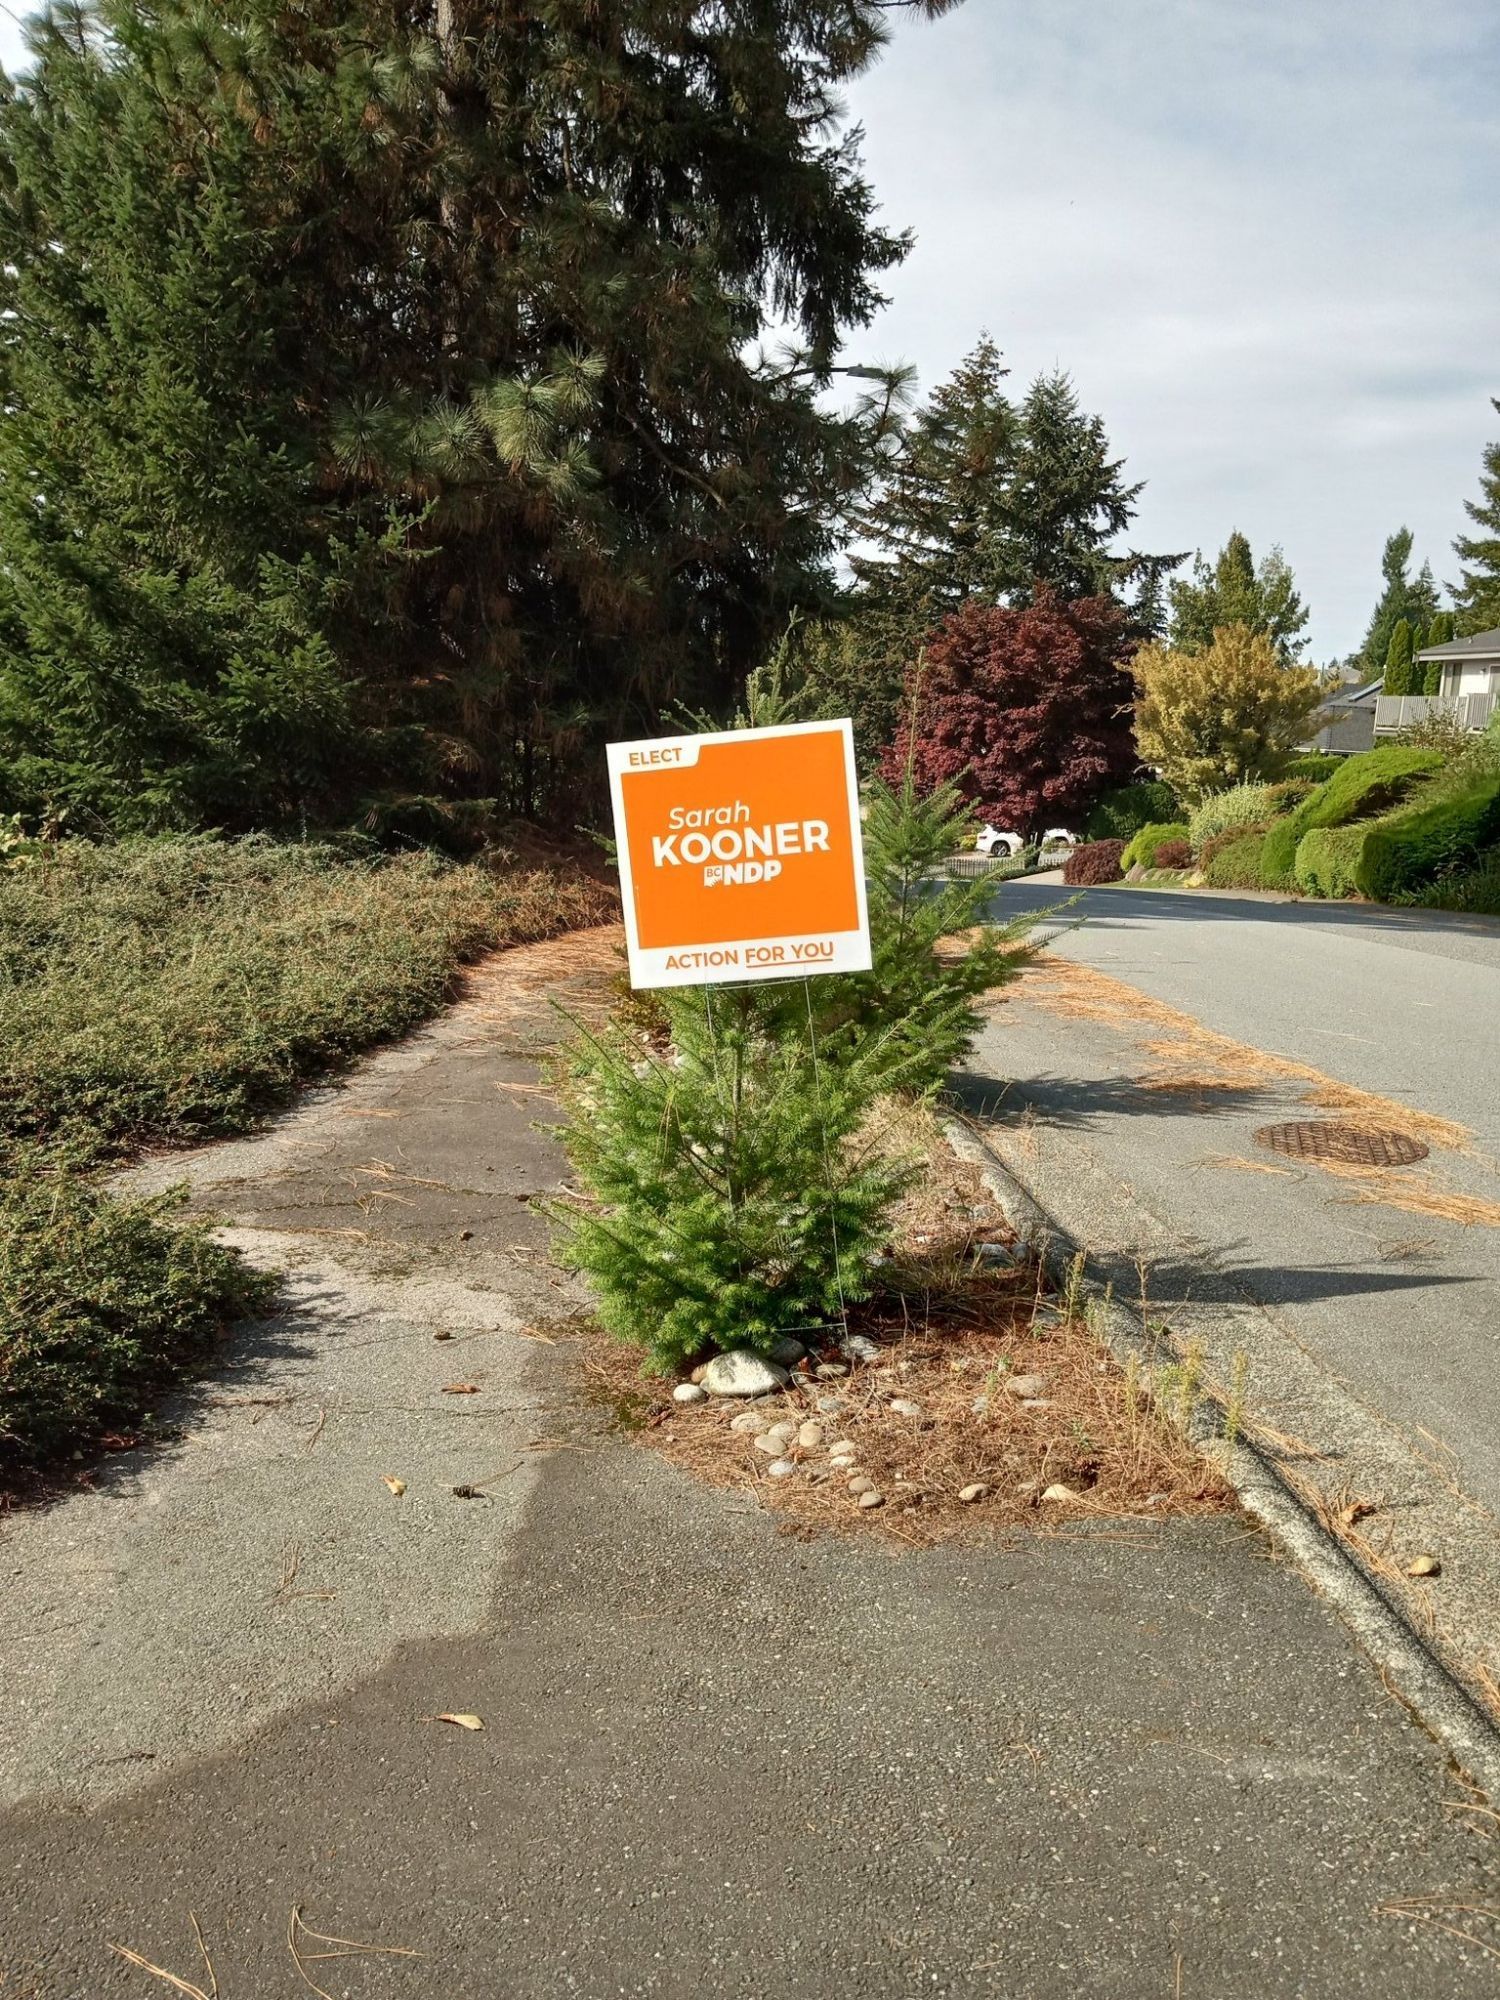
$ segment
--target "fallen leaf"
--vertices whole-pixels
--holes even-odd
[[[478,1715],[471,1713],[445,1713],[438,1714],[436,1719],[441,1722],[453,1725],[468,1731],[481,1731],[486,1727],[483,1721]]]
[[[440,1342],[451,1340],[453,1336],[451,1331],[446,1329],[439,1329],[433,1333],[433,1340]]]
[[[472,1395],[480,1392],[477,1384],[466,1382],[456,1382],[443,1385],[442,1393],[450,1395]]]
[[[1417,1556],[1405,1566],[1405,1575],[1418,1578],[1435,1577],[1441,1573],[1441,1563],[1434,1555],[1424,1553]]]
[[[383,1482],[395,1498],[404,1495],[407,1489],[406,1482],[392,1475],[383,1475]]]

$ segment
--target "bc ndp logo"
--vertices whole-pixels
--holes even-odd
[[[728,806],[705,808],[673,807],[668,816],[668,833],[652,836],[652,858],[655,869],[701,868],[704,887],[771,882],[781,875],[786,858],[829,852],[829,827],[825,820],[809,819],[752,825],[750,809],[742,800]]]

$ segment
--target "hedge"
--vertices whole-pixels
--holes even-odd
[[[1119,788],[1102,796],[1087,814],[1082,831],[1086,841],[1116,838],[1128,840],[1148,824],[1173,822],[1181,810],[1171,787],[1159,780]]]
[[[1125,848],[1121,858],[1122,868],[1127,870],[1137,864],[1147,867],[1155,866],[1157,849],[1165,842],[1187,842],[1189,833],[1188,823],[1179,821],[1168,823],[1151,823],[1139,829]]]
[[[1439,768],[1443,760],[1438,751],[1392,746],[1384,746],[1344,760],[1339,770],[1290,814],[1275,821],[1265,834],[1261,862],[1262,879],[1267,887],[1282,888],[1293,886],[1297,849],[1304,835],[1316,828],[1337,826],[1361,819],[1371,819],[1399,802],[1423,776]]]
[[[1263,886],[1260,864],[1265,830],[1256,828],[1220,836],[1210,843],[1199,863],[1208,883],[1217,888],[1257,888]]]
[[[1326,753],[1309,753],[1292,759],[1283,767],[1281,775],[1283,779],[1307,779],[1317,784],[1325,781],[1336,773],[1345,759],[1337,755]]]
[[[1388,901],[1398,894],[1418,888],[1469,861],[1500,834],[1500,775],[1489,776],[1462,793],[1390,815],[1366,827],[1354,868],[1357,891],[1373,900]]]
[[[1371,828],[1370,823],[1359,822],[1341,827],[1316,828],[1305,835],[1297,847],[1295,859],[1295,878],[1298,888],[1310,896],[1335,899],[1351,896],[1356,890],[1356,867],[1362,846]]]

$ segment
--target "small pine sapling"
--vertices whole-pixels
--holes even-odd
[[[844,1304],[869,1294],[873,1253],[888,1233],[891,1207],[911,1177],[909,1167],[861,1143],[860,1129],[877,1096],[903,1079],[903,1056],[888,1032],[846,1043],[838,1061],[819,1061],[805,1012],[800,1024],[785,992],[772,987],[661,993],[669,1040],[665,1052],[617,1027],[583,1036],[566,1059],[564,1144],[584,1190],[585,1203],[558,1210],[566,1260],[593,1285],[600,1320],[614,1335],[647,1349],[647,1368],[666,1373],[715,1348],[747,1347],[766,1353],[783,1337],[839,1325]]]

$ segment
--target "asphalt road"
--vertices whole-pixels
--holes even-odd
[[[1154,1028],[1124,1007],[1112,1018],[1080,1018],[1028,999],[1026,981],[981,1038],[971,1066],[970,1095],[1013,1131],[1024,1121],[1034,1169],[1089,1240],[1110,1210],[1132,1203],[1183,1261],[1162,1280],[1182,1291],[1197,1273],[1227,1275],[1372,1410],[1433,1443],[1463,1489],[1500,1512],[1500,1227],[1455,1221],[1422,1205],[1428,1194],[1500,1203],[1500,923],[1378,909],[1114,887],[1086,894],[1067,915],[1084,921],[1053,944],[1057,956],[1091,967],[1235,1040],[1470,1130],[1463,1148],[1440,1148],[1398,1183],[1417,1207],[1364,1202],[1360,1185],[1282,1162],[1254,1142],[1255,1129],[1284,1120],[1337,1116],[1308,1102],[1306,1082],[1267,1076],[1254,1087],[1172,1093],[1146,1087]],[[1046,878],[1006,886],[998,913],[1051,908],[1069,892]]]
[[[0,1990],[6,2000],[122,2000],[168,1989],[238,2000],[555,2000],[972,1996],[1059,2000],[1467,2000],[1495,1990],[1489,1931],[1498,1846],[1431,1741],[1387,1691],[1329,1610],[1241,1519],[1121,1524],[904,1555],[856,1538],[798,1542],[743,1493],[708,1491],[589,1416],[561,1346],[525,1337],[579,1301],[545,1259],[546,1227],[530,1203],[564,1168],[538,1117],[527,1040],[550,1028],[543,992],[518,1006],[501,969],[458,1011],[259,1138],[149,1170],[192,1173],[198,1202],[230,1212],[243,1239],[293,1273],[288,1313],[227,1347],[218,1374],[180,1399],[176,1447],[112,1459],[98,1491],[1,1523]],[[312,1929],[380,1952],[300,1936],[301,1969],[287,1944],[293,1908]],[[479,1732],[434,1721],[444,1711],[478,1714]],[[489,1503],[451,1489],[494,1478]]]

